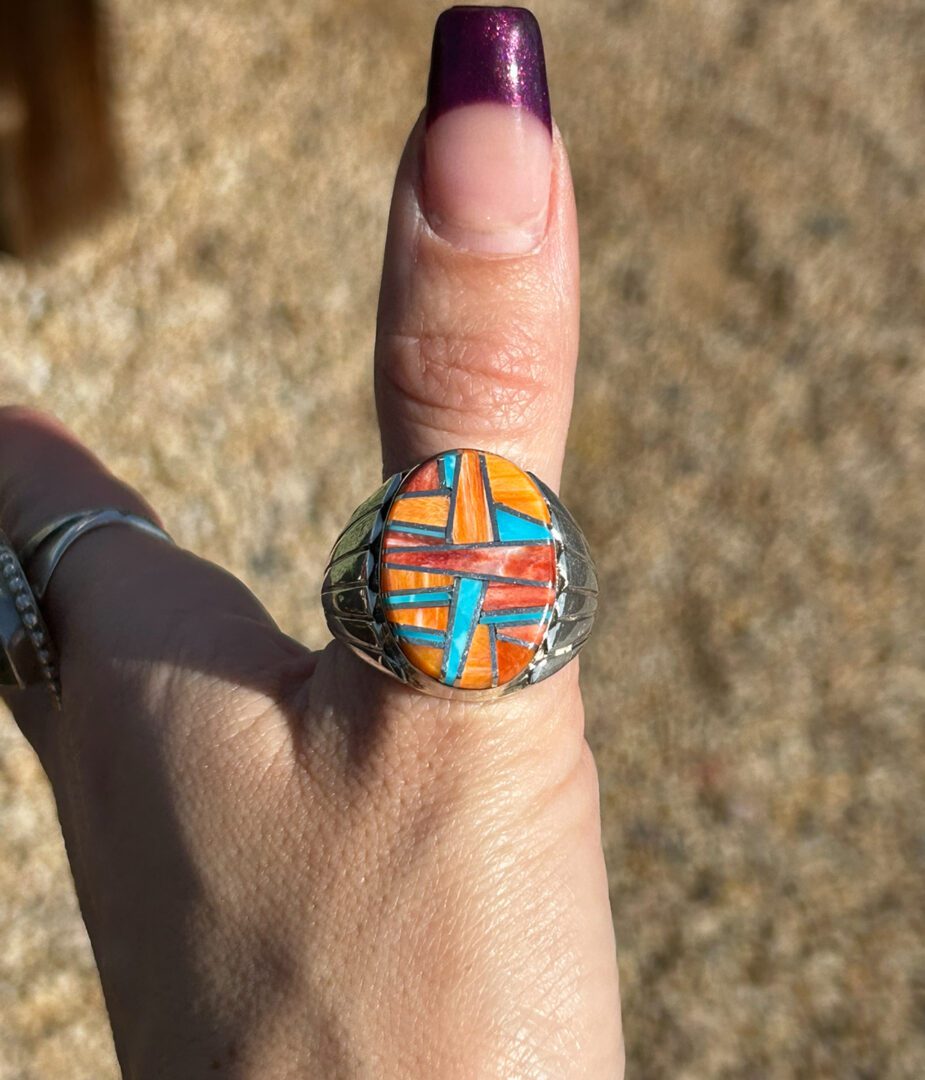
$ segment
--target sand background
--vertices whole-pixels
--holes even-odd
[[[600,763],[605,840],[621,961],[630,1076],[637,1078],[909,1078],[925,1076],[925,920],[921,898],[925,804],[920,778],[925,742],[925,190],[925,6],[918,0],[537,0],[547,46],[553,105],[572,157],[583,237],[583,345],[565,493],[599,555],[604,609],[584,666],[590,738]],[[435,2],[112,0],[118,103],[130,201],[104,224],[31,267],[0,261],[0,401],[26,401],[53,410],[157,505],[177,539],[243,576],[287,630],[316,644],[325,636],[315,595],[331,537],[378,477],[370,362],[380,254],[394,164],[423,97]],[[111,1080],[117,1073],[94,967],[74,899],[50,795],[28,749],[7,717],[0,717],[0,1080]]]

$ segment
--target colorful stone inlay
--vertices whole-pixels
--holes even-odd
[[[473,450],[457,450],[434,457],[411,472],[397,493],[389,512],[380,553],[380,596],[390,627],[407,659],[421,672],[449,686],[476,689],[502,686],[520,675],[530,662],[545,634],[555,601],[556,555],[548,506],[536,483],[523,471],[500,456]]]

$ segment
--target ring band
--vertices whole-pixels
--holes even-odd
[[[35,533],[21,549],[19,559],[26,571],[33,593],[39,601],[43,600],[53,574],[65,552],[78,540],[90,532],[102,527],[115,524],[128,525],[173,544],[172,539],[165,531],[146,518],[113,508],[104,508],[68,514],[54,520]]]
[[[14,550],[5,534],[0,531],[0,685],[21,688],[44,683],[51,694],[56,707],[60,707],[61,693],[56,652],[38,603]]]
[[[73,513],[57,518],[33,534],[17,554],[7,537],[0,531],[0,685],[23,688],[43,683],[50,692],[57,707],[61,706],[61,690],[56,651],[40,607],[52,577],[64,554],[82,536],[103,526],[118,524],[127,525],[173,544],[168,534],[148,519],[113,508],[102,508]]]
[[[436,696],[472,700],[493,698],[543,680],[573,659],[590,634],[597,603],[597,581],[586,539],[570,513],[546,485],[505,458],[484,451],[461,449],[440,454],[392,477],[356,510],[333,548],[322,590],[323,607],[331,633],[363,658],[408,685]]]

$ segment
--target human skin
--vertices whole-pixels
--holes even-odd
[[[545,682],[498,701],[477,704],[428,698],[386,678],[335,643],[314,654],[282,633],[246,587],[219,568],[135,530],[112,527],[91,534],[67,551],[43,604],[60,653],[64,709],[56,713],[39,688],[5,697],[51,780],[82,911],[96,956],[123,1075],[131,1080],[203,1078],[541,1078],[611,1079],[624,1073],[617,970],[601,840],[597,775],[586,739],[576,663]],[[471,446],[505,455],[557,488],[569,418],[578,339],[578,234],[567,160],[559,133],[522,105],[480,99],[423,115],[410,133],[393,194],[377,329],[376,386],[386,475],[450,447]],[[18,546],[52,517],[109,504],[155,517],[153,510],[52,419],[19,407],[0,408],[0,525]]]

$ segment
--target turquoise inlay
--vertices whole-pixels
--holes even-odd
[[[454,483],[457,463],[457,455],[454,453],[445,453],[440,460],[444,487],[452,488]]]
[[[480,621],[487,624],[531,624],[541,622],[546,612],[546,608],[536,608],[517,612],[486,612],[482,614]]]
[[[470,637],[475,625],[474,617],[482,598],[484,583],[476,579],[461,577],[458,581],[458,591],[452,625],[449,630],[449,641],[445,664],[445,672],[443,680],[447,685],[452,685],[459,676],[463,658],[466,652]]]
[[[409,534],[431,536],[441,538],[445,537],[445,528],[440,527],[411,524],[407,524],[394,520],[389,523],[389,529],[398,532]]]
[[[500,505],[496,505],[496,516],[499,538],[502,542],[523,541],[548,541],[550,537],[550,530],[544,522],[529,520],[507,511]]]
[[[395,623],[391,623],[391,627],[396,636],[413,644],[421,644],[442,647],[445,643],[445,636],[443,632]]]
[[[417,606],[423,604],[448,604],[450,599],[450,589],[437,590],[400,594],[392,593],[388,595],[387,602],[389,606]]]

